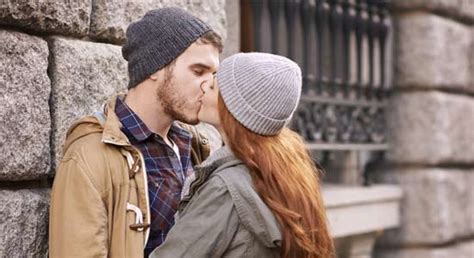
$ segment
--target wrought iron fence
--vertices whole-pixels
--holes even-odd
[[[292,121],[292,127],[304,137],[310,149],[327,150],[382,150],[386,148],[385,122],[384,110],[391,83],[390,73],[391,51],[391,19],[386,0],[241,0],[241,7],[241,40],[243,52],[252,51],[269,52],[287,56],[301,65],[304,77],[302,101]]]

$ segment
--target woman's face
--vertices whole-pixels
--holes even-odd
[[[202,86],[203,95],[201,99],[202,103],[201,109],[198,114],[198,119],[203,122],[210,124],[216,127],[220,127],[220,121],[219,117],[217,104],[218,100],[218,95],[219,91],[218,88],[217,81],[214,73],[212,83],[207,83]]]

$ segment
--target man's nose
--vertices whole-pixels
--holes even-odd
[[[204,94],[205,94],[206,81],[203,81],[200,85],[200,89],[203,95]]]
[[[201,83],[200,88],[203,93],[207,92],[206,91],[210,86],[213,82],[213,76],[211,73],[210,78],[206,79]]]

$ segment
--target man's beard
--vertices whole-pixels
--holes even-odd
[[[172,119],[180,121],[189,124],[194,125],[199,123],[197,116],[193,117],[187,116],[184,112],[186,105],[186,100],[181,96],[174,90],[174,78],[172,74],[172,68],[164,68],[166,69],[163,82],[157,89],[157,96],[164,110],[165,114],[169,115]]]

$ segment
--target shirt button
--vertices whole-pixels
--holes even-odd
[[[208,144],[208,139],[204,139],[206,138],[202,139],[201,140],[201,144],[205,145]]]

